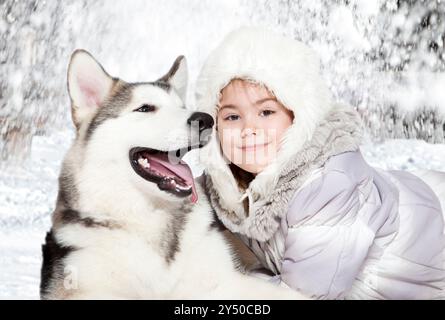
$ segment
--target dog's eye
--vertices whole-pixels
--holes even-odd
[[[139,108],[134,111],[141,112],[152,112],[156,110],[156,107],[152,105],[145,104],[143,105]]]

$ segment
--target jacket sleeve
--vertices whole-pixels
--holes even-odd
[[[340,171],[331,171],[312,182],[294,195],[287,215],[288,231],[285,242],[285,249],[281,273],[281,280],[289,286],[315,299],[342,299],[352,286],[353,282],[365,260],[369,250],[374,240],[375,233],[369,225],[370,217],[360,213],[364,211],[368,213],[373,210],[361,210],[363,199],[372,182],[370,178],[359,181],[354,181],[344,173]]]

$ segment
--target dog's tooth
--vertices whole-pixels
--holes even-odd
[[[145,168],[148,168],[146,169],[150,168],[150,165],[147,159],[145,158],[139,158],[138,163]]]
[[[177,185],[177,188],[183,191],[187,191],[191,189],[191,187],[187,186],[185,186]]]

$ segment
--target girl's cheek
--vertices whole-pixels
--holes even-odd
[[[226,143],[225,142],[222,146],[222,150],[226,158],[230,160],[232,162],[236,162],[237,156],[237,151],[234,146],[234,144]]]
[[[235,127],[230,127],[226,126],[224,127],[220,127],[219,130],[219,136],[223,138],[225,140],[234,140],[239,139],[240,135],[241,135],[241,131],[239,128]]]
[[[240,139],[239,135],[237,135],[236,130],[231,130],[227,128],[225,128],[224,132],[221,132],[219,137],[220,141],[222,147],[225,152],[233,152],[233,151],[239,143],[239,139]],[[226,156],[228,156],[227,153]]]

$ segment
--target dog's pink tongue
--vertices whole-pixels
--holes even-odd
[[[192,187],[192,200],[191,198],[192,203],[196,203],[198,201],[198,197],[194,181],[193,175],[190,168],[185,162],[181,160],[179,164],[173,165],[171,166],[173,167],[168,167],[168,168],[180,177],[186,181],[187,185],[191,185]]]
[[[156,155],[156,161],[160,162],[164,166],[185,181],[187,185],[192,185],[192,197],[191,199],[192,203],[196,203],[198,201],[198,197],[196,189],[192,172],[189,166],[184,161],[180,160],[179,163],[172,163],[168,161],[168,157],[163,155],[162,156]]]

